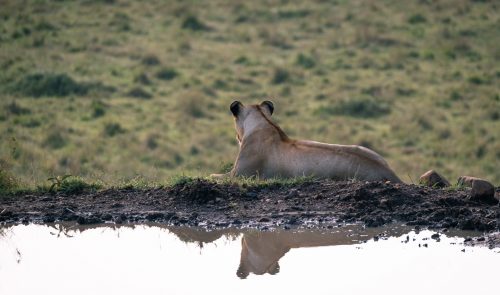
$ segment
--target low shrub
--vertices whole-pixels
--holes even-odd
[[[210,31],[211,29],[210,27],[202,22],[195,16],[187,16],[182,23],[182,29],[186,29],[194,31]]]
[[[102,101],[98,100],[94,100],[91,104],[92,116],[94,118],[98,118],[103,116],[106,114],[106,110],[107,106]]]
[[[309,69],[315,67],[316,63],[315,59],[311,56],[308,56],[304,54],[300,53],[297,57],[296,62],[296,64],[304,68]]]
[[[285,19],[296,18],[302,18],[308,16],[311,12],[310,10],[300,9],[296,10],[282,10],[278,11],[278,17]]]
[[[144,57],[143,57],[142,61],[141,59],[142,64],[148,66],[152,66],[159,65],[160,63],[160,61],[158,57],[154,55],[148,55]]]
[[[151,81],[146,73],[141,73],[134,78],[134,82],[139,83],[143,85],[151,85]]]
[[[121,13],[115,13],[115,14],[112,19],[109,23],[109,27],[110,26],[116,29],[116,30],[126,32],[131,30],[132,28],[130,22],[131,24],[131,19],[127,14]]]
[[[290,80],[291,75],[290,74],[286,69],[278,68],[274,70],[274,72],[273,77],[271,82],[273,83],[271,84],[281,84],[286,82],[289,80]]]
[[[244,56],[239,56],[234,62],[235,64],[239,64],[248,65],[250,61],[249,61],[248,57]]]
[[[0,168],[0,193],[8,192],[14,190],[19,187],[19,182],[10,172],[5,169],[1,167]]]
[[[150,134],[146,140],[146,146],[149,148],[147,149],[153,150],[157,148],[159,144],[158,142],[158,138],[159,136],[155,134]]]
[[[57,27],[51,23],[45,20],[41,20],[34,27],[36,31],[56,31],[57,29]]]
[[[140,87],[135,87],[125,94],[129,97],[131,97],[141,99],[150,99],[153,97],[152,94],[151,94],[142,88]]]
[[[171,80],[177,77],[179,74],[175,69],[171,68],[164,68],[157,72],[156,76],[158,79],[167,80]]]
[[[23,117],[18,117],[13,120],[13,123],[17,125],[20,125],[27,128],[32,128],[39,127],[41,124],[40,120],[38,120],[34,118],[26,116],[21,116]]]
[[[427,20],[424,15],[418,14],[414,14],[408,18],[408,23],[412,24],[416,24],[423,23],[427,22]]]
[[[103,92],[101,91],[111,92],[115,90],[111,87],[104,86],[100,83],[81,83],[76,81],[67,74],[45,73],[36,73],[34,74],[29,74],[17,81],[11,88],[12,92],[34,97],[51,96],[62,97],[72,95],[87,95],[89,92],[94,91]]]
[[[104,127],[104,134],[109,137],[112,137],[119,134],[125,133],[127,131],[118,123],[107,123]]]
[[[24,115],[29,114],[31,113],[30,109],[20,106],[16,101],[12,101],[12,102],[6,105],[5,107],[7,112],[14,115]]]
[[[49,132],[49,133],[46,137],[43,143],[44,146],[53,149],[59,149],[63,147],[67,144],[67,140],[64,138],[59,130],[53,130]]]
[[[468,78],[468,82],[472,84],[479,85],[487,84],[488,82],[487,80],[481,77],[477,76],[472,76]]]
[[[366,98],[362,97],[341,101],[334,105],[322,106],[316,109],[314,113],[317,115],[342,115],[360,118],[373,118],[380,117],[386,115],[390,113],[390,108],[387,104],[380,102],[375,101],[373,98]]]

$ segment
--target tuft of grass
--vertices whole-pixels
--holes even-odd
[[[38,119],[30,117],[23,116],[21,117],[15,118],[13,121],[14,124],[22,126],[28,128],[35,128],[40,126],[43,124]]]
[[[292,187],[315,181],[315,178],[311,176],[301,176],[303,177],[285,178],[278,177],[267,179],[260,179],[256,177],[242,177],[230,178],[215,180],[214,181],[218,183],[225,184],[237,185],[243,187],[265,188],[272,187]]]
[[[160,61],[158,57],[154,55],[148,55],[144,57],[143,57],[141,61],[143,65],[148,66],[152,66],[159,65],[160,63]]]
[[[260,179],[256,177],[240,177],[230,178],[216,179],[208,177],[198,177],[190,176],[183,174],[175,175],[170,177],[168,181],[166,186],[169,187],[180,185],[188,185],[196,180],[203,180],[217,184],[235,185],[246,188],[249,187],[259,188],[278,187],[291,187],[298,186],[310,182],[315,181],[315,177],[307,177],[283,178],[279,177],[267,179]]]
[[[91,105],[92,115],[93,118],[97,118],[102,117],[106,114],[106,111],[107,105],[100,100],[94,100]]]
[[[145,73],[141,73],[134,78],[134,82],[139,83],[143,85],[151,85],[152,83],[147,74]]]
[[[477,76],[472,76],[468,78],[468,82],[472,84],[479,85],[483,85],[488,83],[489,82],[485,79],[481,77]]]
[[[296,63],[296,64],[306,69],[310,69],[316,66],[316,60],[311,56],[306,55],[302,53],[301,53],[297,56]]]
[[[234,163],[232,162],[229,162],[225,163],[221,163],[220,168],[217,170],[221,172],[219,173],[228,173],[233,169]]]
[[[127,179],[121,181],[116,188],[123,189],[140,189],[142,190],[150,188],[156,188],[161,187],[161,185],[157,183],[149,181],[143,176],[141,175],[135,175],[134,177]]]
[[[273,83],[271,84],[281,84],[289,81],[291,77],[291,76],[288,70],[281,68],[276,68],[274,71],[273,77],[271,82]]]
[[[11,114],[16,115],[26,115],[31,113],[31,110],[22,106],[19,105],[16,101],[12,101],[12,102],[5,106],[6,111]]]
[[[157,148],[159,144],[158,143],[158,135],[154,134],[150,135],[149,135],[146,141],[146,146],[149,148],[147,149],[153,150]]]
[[[298,9],[296,10],[282,10],[278,11],[278,17],[285,19],[298,18],[303,18],[309,15],[311,12],[310,10],[302,9]]]
[[[313,112],[317,115],[341,115],[354,117],[359,118],[375,118],[380,117],[386,115],[390,113],[390,108],[387,104],[380,102],[375,101],[373,98],[360,97],[342,101],[334,105],[321,106]]]
[[[182,29],[185,29],[193,31],[210,31],[211,27],[202,22],[195,16],[187,16],[182,23]]]
[[[237,64],[248,65],[250,63],[250,59],[249,61],[248,57],[244,56],[240,56],[234,60],[234,63]]]
[[[56,31],[58,28],[54,25],[46,20],[41,20],[35,25],[34,29],[37,31]]]
[[[120,134],[125,133],[126,131],[121,125],[121,124],[113,122],[111,122],[104,125],[104,134],[109,137],[113,137]]]
[[[270,46],[280,49],[285,50],[290,50],[294,48],[293,44],[289,43],[288,37],[285,35],[267,30],[263,30],[259,33],[259,37],[263,38],[262,39],[264,44]]]
[[[171,186],[176,186],[185,185],[193,182],[196,178],[182,174],[180,175],[175,175],[170,178],[168,182],[168,185]]]
[[[145,99],[150,99],[153,97],[152,94],[151,94],[142,88],[140,87],[135,87],[131,89],[131,90],[127,92],[127,96],[134,98]]]
[[[10,172],[5,169],[0,167],[0,194],[6,194],[15,190],[19,188],[20,187],[20,183],[18,179],[13,176]]]
[[[131,19],[127,14],[118,12],[119,13],[115,13],[112,19],[109,23],[109,26],[114,28],[118,31],[125,32],[130,31],[132,28],[131,23]]]
[[[179,74],[175,69],[171,68],[164,68],[157,72],[156,76],[158,79],[165,80],[172,80],[178,76],[179,76]]]
[[[51,192],[60,192],[66,194],[79,194],[85,192],[94,192],[102,188],[102,184],[96,183],[88,183],[81,178],[76,176],[68,175],[58,176],[49,178],[48,180],[51,181],[51,185],[48,191]]]
[[[48,133],[43,143],[43,145],[50,148],[54,150],[62,148],[66,146],[67,142],[66,138],[61,134],[60,130],[54,129]]]
[[[421,14],[412,14],[408,19],[408,23],[413,24],[427,23],[427,19]]]

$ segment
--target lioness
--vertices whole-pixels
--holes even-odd
[[[329,144],[312,141],[290,139],[271,119],[274,109],[273,103],[269,101],[264,101],[259,105],[252,105],[244,106],[240,101],[234,101],[229,107],[234,117],[237,136],[240,145],[240,149],[233,169],[228,174],[211,174],[215,177],[233,176],[256,176],[261,178],[310,176],[320,178],[329,178],[339,180],[355,179],[372,181],[381,180],[388,180],[392,182],[401,182],[382,157],[373,151],[362,146]]]

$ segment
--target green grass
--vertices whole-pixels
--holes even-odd
[[[344,144],[362,144],[380,152],[406,183],[432,168],[451,181],[464,174],[485,178],[500,185],[500,114],[500,55],[497,4],[493,1],[446,0],[440,1],[281,1],[256,1],[246,2],[221,0],[197,2],[173,1],[30,1],[3,1],[0,14],[0,165],[23,184],[33,187],[44,184],[51,175],[78,175],[90,182],[101,181],[108,185],[117,185],[123,180],[141,175],[148,183],[163,183],[179,173],[203,177],[234,161],[238,148],[229,105],[235,98],[249,104],[271,98],[275,106],[274,119],[293,138]]]
[[[88,183],[83,178],[71,176],[58,183],[57,182],[50,187],[48,191],[60,192],[66,194],[79,194],[77,193],[96,191],[102,188],[102,184],[98,183]]]
[[[72,195],[96,192],[109,189],[122,190],[137,190],[160,189],[166,189],[178,186],[190,185],[200,180],[219,185],[235,185],[245,189],[251,188],[292,187],[306,183],[315,180],[312,177],[276,178],[261,180],[254,177],[241,177],[235,178],[217,179],[209,177],[204,177],[190,176],[181,174],[171,176],[161,182],[154,182],[147,179],[142,176],[137,176],[127,179],[117,180],[111,184],[98,181],[88,181],[80,177],[67,175],[67,177],[59,176],[51,178],[45,183],[33,187],[20,184],[11,178],[7,184],[2,181],[0,189],[0,196],[6,195],[47,194],[61,193],[67,195]],[[0,172],[0,180],[5,182],[4,175]]]
[[[9,173],[6,169],[0,168],[0,194],[12,191],[19,189],[21,185],[20,186],[19,180]]]

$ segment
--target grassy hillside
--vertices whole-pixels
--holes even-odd
[[[174,174],[204,175],[226,169],[236,156],[237,144],[228,105],[235,99],[252,104],[269,98],[275,102],[275,119],[290,136],[333,143],[360,144],[380,152],[405,181],[409,182],[428,169],[436,169],[453,181],[462,174],[484,177],[500,185],[500,17],[498,1],[458,0],[428,1],[346,1],[133,1],[129,0],[45,1],[11,1],[0,2],[0,166],[4,174],[12,174],[28,185],[46,183],[47,177],[70,174],[111,184],[136,177],[158,182]]]

